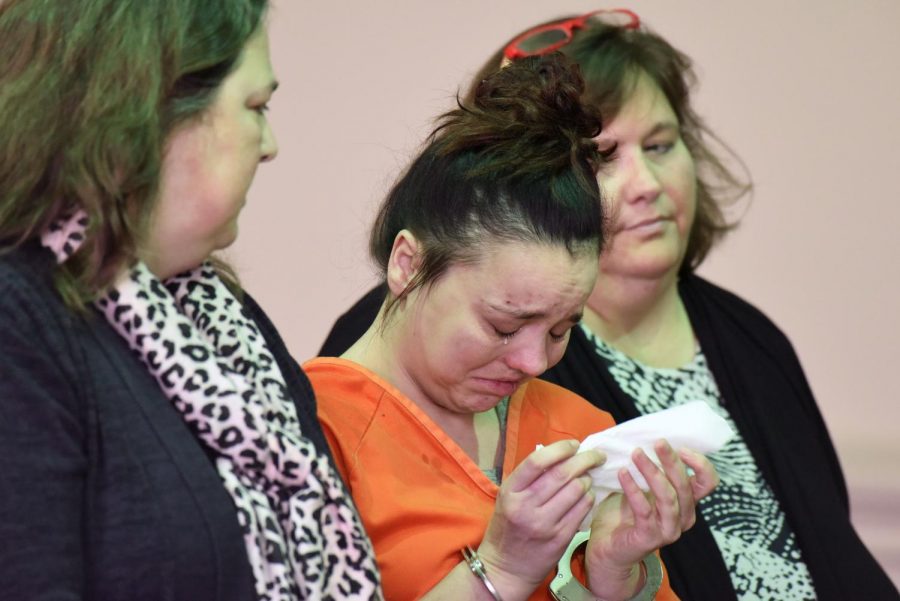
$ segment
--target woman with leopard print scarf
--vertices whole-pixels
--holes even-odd
[[[237,218],[258,164],[273,159],[278,149],[264,112],[277,85],[270,61],[263,0],[74,0],[63,7],[33,0],[0,2],[0,332],[0,403],[5,415],[0,431],[0,598],[230,600],[369,599],[382,597],[371,545],[331,458],[319,426],[311,389],[267,317],[211,254],[235,241]]]

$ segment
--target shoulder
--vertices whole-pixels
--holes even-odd
[[[52,255],[40,248],[26,248],[13,251],[0,257],[0,330],[3,334],[4,347],[18,343],[24,345],[23,349],[35,354],[42,347],[63,353],[58,359],[59,364],[67,364],[72,357],[70,346],[73,342],[72,331],[81,320],[78,314],[68,308],[54,287],[52,271],[53,266]]]
[[[293,399],[302,430],[305,436],[314,442],[318,449],[327,454],[328,446],[317,417],[317,399],[309,379],[291,354],[277,329],[256,300],[245,291],[243,291],[242,303],[246,312],[256,325],[261,333],[281,372],[290,395]]]
[[[784,332],[765,314],[753,305],[734,294],[697,276],[692,276],[683,281],[680,288],[691,323],[709,362],[711,370],[718,376],[724,376],[726,371],[733,374],[741,373],[753,380],[759,380],[761,374],[765,372],[769,387],[774,386],[773,374],[780,374],[805,396],[810,394],[799,358],[792,343]]]
[[[300,388],[305,396],[311,396],[312,393],[308,382],[287,348],[286,344],[275,326],[256,300],[248,293],[242,290],[241,303],[245,312],[260,331],[268,349],[274,356],[286,379],[289,386]]]
[[[689,296],[709,306],[719,307],[721,310],[743,315],[750,319],[765,321],[771,323],[771,321],[763,312],[750,302],[735,293],[696,274],[690,274],[681,278],[679,285],[682,294]]]
[[[529,382],[525,390],[523,402],[546,415],[550,423],[556,427],[576,434],[583,431],[590,433],[615,425],[615,421],[609,413],[598,408],[579,395],[558,385],[542,379],[534,379]]]
[[[315,392],[318,419],[342,475],[347,478],[353,465],[359,449],[370,438],[373,423],[379,415],[381,425],[392,431],[400,421],[396,419],[397,408],[395,403],[388,403],[390,415],[385,417],[380,410],[384,396],[390,394],[386,385],[364,368],[350,361],[338,358],[315,358],[303,364],[302,368],[309,379]]]
[[[34,308],[30,303],[23,306],[22,301],[26,299],[34,301],[38,306],[49,304],[55,295],[52,285],[52,265],[49,254],[34,248],[20,248],[0,256],[0,304],[11,309],[19,308],[24,309]]]
[[[262,308],[254,298],[246,290],[241,290],[241,296],[240,300],[246,313],[250,316],[261,332],[266,339],[267,344],[277,346],[279,349],[285,346],[283,341],[275,326]]]
[[[364,367],[346,359],[331,357],[316,357],[302,364],[302,368],[309,378],[318,394],[331,396],[346,391],[355,390],[357,395],[362,395],[367,390],[381,390],[385,386]]]
[[[386,391],[385,385],[362,367],[348,360],[328,357],[330,358],[315,358],[303,364],[302,368],[311,382],[317,399],[319,416],[322,421],[332,427],[346,428],[350,423],[367,422],[376,409],[381,398]]]
[[[786,336],[770,317],[750,302],[734,293],[695,274],[682,277],[678,287],[693,322],[699,319],[709,321],[710,325],[720,326],[727,325],[736,328],[753,337],[775,337],[787,343]]]

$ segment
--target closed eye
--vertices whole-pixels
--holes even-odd
[[[557,342],[561,342],[565,340],[572,328],[567,328],[564,332],[560,334],[555,334],[552,330],[549,334],[552,341]]]
[[[500,338],[510,338],[514,336],[521,330],[517,328],[511,331],[504,331],[492,326],[496,335]]]

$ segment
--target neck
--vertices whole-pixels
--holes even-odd
[[[384,310],[383,306],[373,324],[342,356],[367,368],[394,386],[414,403],[451,438],[482,469],[494,467],[500,441],[499,423],[496,412],[492,409],[481,413],[460,413],[449,410],[430,398],[404,367],[400,352],[402,335],[401,316],[396,314],[383,326]]]
[[[588,301],[584,319],[587,326],[607,343],[632,358],[652,367],[669,368],[680,367],[690,362],[694,355],[696,343],[690,323],[677,289],[677,274],[673,271],[661,278],[653,279],[632,278],[601,273],[593,292]]]

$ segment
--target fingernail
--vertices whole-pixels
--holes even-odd
[[[579,478],[584,488],[585,492],[589,492],[592,488],[593,484],[593,479],[589,476],[581,476]]]

